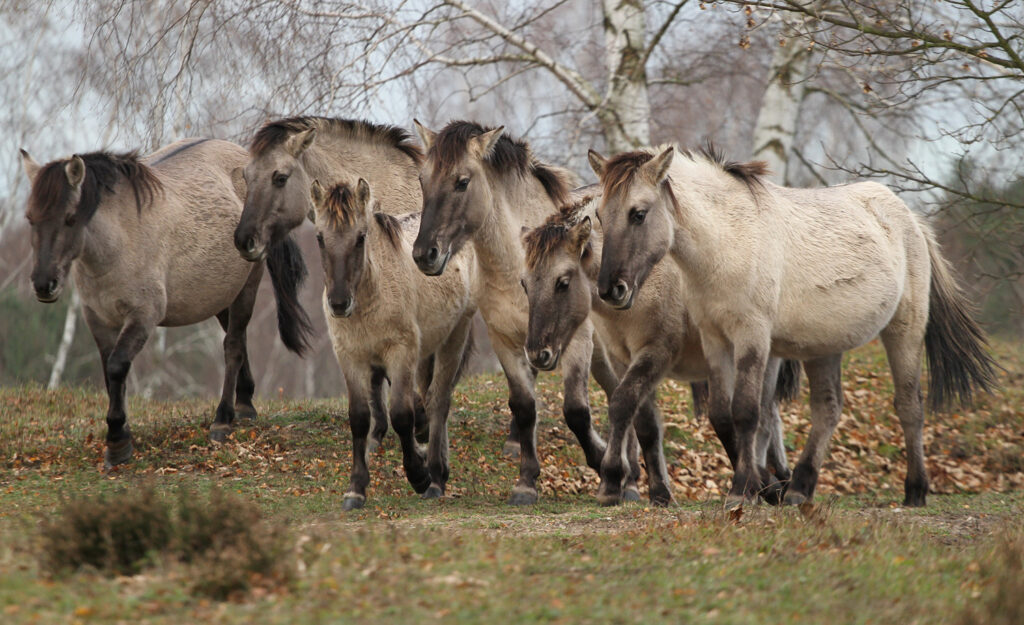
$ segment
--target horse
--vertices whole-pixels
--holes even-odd
[[[313,116],[301,116],[268,121],[255,134],[250,144],[250,160],[246,166],[232,173],[246,188],[245,205],[234,235],[235,246],[244,259],[260,258],[267,248],[301,225],[306,218],[314,213],[309,191],[313,179],[329,189],[340,183],[348,183],[362,177],[371,185],[384,210],[394,215],[407,214],[422,209],[418,177],[423,154],[408,132],[400,127],[359,120]],[[417,438],[425,440],[429,428],[421,397],[430,379],[432,360],[424,362],[418,377],[421,387],[416,399],[417,411]],[[375,411],[369,447],[372,454],[387,433],[387,420],[380,421]],[[374,389],[385,380],[376,376],[373,381]]]
[[[525,348],[532,364],[540,369],[557,356],[587,318],[592,318],[596,335],[616,362],[628,365],[608,403],[612,431],[601,467],[602,483],[597,496],[602,505],[616,505],[620,499],[619,487],[624,473],[620,449],[623,433],[633,421],[644,453],[651,502],[666,505],[672,501],[662,447],[663,423],[654,406],[654,394],[663,377],[689,382],[708,378],[708,368],[700,343],[700,338],[686,311],[687,300],[679,269],[670,261],[660,262],[649,271],[648,286],[630,309],[618,310],[604,303],[597,295],[598,258],[602,249],[601,231],[592,224],[596,196],[591,194],[551,215],[543,224],[523,235],[527,268],[523,283],[529,302],[529,329]],[[772,504],[781,501],[781,485],[790,479],[776,399],[791,399],[798,385],[799,370],[789,366],[781,368],[776,358],[766,369],[762,409],[771,417],[762,421],[758,439],[758,465],[763,474],[770,470],[775,478],[765,475],[761,481],[772,486],[760,494]],[[735,448],[723,439],[730,461],[736,462]],[[712,423],[717,433],[722,430],[721,424]]]
[[[536,427],[535,372],[524,352],[528,323],[528,303],[519,283],[526,265],[519,235],[523,226],[536,226],[570,198],[569,172],[538,161],[526,143],[503,133],[503,128],[486,128],[473,122],[455,121],[436,133],[414,122],[427,152],[420,174],[423,200],[423,214],[412,255],[421,272],[429,276],[440,276],[462,249],[473,248],[477,269],[476,300],[509,385],[509,406],[514,418],[505,451],[520,451],[520,475],[508,502],[514,505],[528,505],[537,502],[536,479],[541,469],[536,454]],[[565,385],[563,412],[566,423],[579,441],[589,466],[598,471],[606,445],[592,427],[587,385],[594,351],[589,320],[559,357]],[[594,367],[595,377],[609,395],[618,381],[607,362]],[[635,487],[627,491],[638,498]]]
[[[928,224],[885,186],[871,181],[818,189],[785,188],[764,180],[765,164],[729,162],[710,144],[699,152],[679,152],[674,146],[623,153],[608,160],[592,150],[587,156],[604,189],[599,214],[605,235],[598,281],[599,296],[615,308],[628,308],[656,264],[667,255],[679,266],[689,298],[686,309],[698,329],[711,374],[710,412],[720,419],[731,418],[739,457],[727,501],[733,505],[749,498],[757,486],[753,439],[759,423],[762,375],[770,355],[802,361],[809,381],[812,428],[783,500],[793,506],[812,499],[827,445],[842,411],[841,354],[880,336],[886,352],[894,383],[894,406],[906,439],[907,461],[904,506],[925,506],[928,483],[922,439],[924,416],[920,381],[922,352],[926,352],[930,371],[929,398],[933,410],[947,406],[955,398],[967,404],[976,390],[989,391],[995,386],[995,362],[986,350],[986,342]]]
[[[39,165],[22,149],[23,168],[32,183],[26,215],[31,226],[34,261],[31,279],[36,298],[48,304],[58,300],[70,272],[80,293],[84,318],[99,350],[109,400],[104,468],[128,462],[134,450],[124,407],[125,383],[132,362],[156,326],[187,326],[215,316],[224,330],[225,375],[222,394],[210,432],[212,441],[225,441],[236,417],[256,417],[252,399],[255,388],[246,348],[246,328],[252,313],[264,263],[243,261],[230,247],[231,235],[241,211],[245,189],[232,183],[232,168],[244,164],[248,157],[244,149],[226,141],[191,138],[173,143],[144,158],[131,153],[93,152]],[[270,248],[266,261],[278,303],[279,334],[288,349],[301,355],[308,344],[310,324],[296,296],[305,273],[296,244],[286,237]]]
[[[349,418],[353,441],[353,467],[349,489],[343,499],[344,510],[364,507],[369,476],[366,459],[371,413],[388,416],[402,443],[404,472],[415,491],[430,499],[443,496],[449,474],[447,424],[452,392],[471,346],[468,339],[475,308],[471,290],[476,268],[471,249],[454,259],[452,270],[439,278],[426,278],[415,268],[411,256],[411,240],[419,225],[419,213],[395,217],[381,212],[366,180],[360,178],[354,188],[343,183],[327,191],[314,180],[310,193],[315,208],[314,219],[325,277],[323,305],[331,340],[348,389]],[[434,355],[433,373],[424,395],[430,430],[426,464],[414,438],[414,392],[419,363]],[[387,378],[391,384],[389,409],[385,409],[380,384],[373,384],[374,378]]]

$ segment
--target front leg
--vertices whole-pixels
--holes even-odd
[[[415,439],[415,373],[418,360],[416,354],[402,354],[388,363],[388,373],[392,382],[389,409],[392,426],[399,438],[403,454],[403,465],[407,479],[417,493],[424,493],[430,485],[430,476],[427,469],[426,460]]]
[[[634,359],[613,395],[609,405],[609,418],[611,422],[611,431],[605,453],[600,466],[601,482],[597,497],[600,505],[617,505],[622,499],[622,486],[625,475],[625,442],[627,433],[638,407],[649,400],[671,361],[671,355],[659,346],[652,346],[641,351]],[[657,469],[664,466],[663,453],[660,443],[660,436],[654,436],[649,422],[651,411],[643,411],[644,423],[638,423],[636,432],[648,463],[648,470]],[[658,426],[653,424],[653,430],[657,432]]]
[[[727,500],[728,505],[740,505],[744,502],[755,500],[761,488],[761,474],[757,465],[756,442],[760,421],[761,399],[770,342],[768,334],[752,330],[733,342],[736,377],[732,403],[732,415],[737,457],[733,481]]]
[[[520,345],[512,349],[504,342],[494,342],[495,352],[506,376],[509,390],[509,404],[518,437],[520,453],[520,471],[519,478],[511,493],[509,503],[513,505],[528,505],[536,503],[538,496],[536,488],[536,480],[540,472],[539,462],[536,450],[536,403],[534,393],[535,374],[526,359],[524,351]]]
[[[445,342],[433,356],[435,365],[432,379],[425,396],[426,409],[429,419],[429,434],[427,464],[430,477],[430,486],[424,494],[424,498],[437,498],[444,494],[449,476],[449,465],[448,458],[449,446],[447,424],[451,401],[451,395],[457,381],[471,325],[472,317],[468,317],[457,325]]]
[[[388,412],[385,400],[384,384],[387,380],[384,370],[380,368],[373,368],[371,375],[370,388],[370,408],[372,428],[367,445],[368,453],[372,454],[378,449],[387,433],[388,427]]]
[[[625,374],[627,367],[609,355],[595,332],[593,354],[591,360],[591,373],[610,401],[615,389],[619,385],[620,376]],[[623,501],[639,501],[640,497],[638,483],[641,472],[638,454],[640,447],[634,427],[630,427],[627,434],[627,458],[629,465],[629,472],[626,478],[623,494]],[[654,417],[660,421],[660,415]],[[645,409],[642,405],[641,410]]]
[[[352,468],[349,487],[343,498],[342,506],[345,511],[361,508],[365,505],[366,491],[369,481],[367,438],[370,430],[371,412],[369,402],[370,372],[362,367],[357,367],[347,362],[342,366],[348,393],[348,402],[349,422],[352,439]]]
[[[588,465],[596,471],[600,471],[601,461],[606,449],[606,444],[593,428],[589,403],[588,388],[590,365],[594,349],[592,338],[592,329],[588,321],[582,325],[568,345],[562,358],[561,368],[564,378],[564,391],[563,414],[569,429],[573,432],[582,448]]]
[[[125,463],[131,458],[133,450],[131,432],[126,423],[127,418],[125,408],[126,380],[133,360],[142,348],[156,324],[151,317],[146,319],[130,319],[123,326],[106,361],[105,374],[109,399],[109,406],[106,420],[108,427],[104,465],[104,470],[109,470],[114,466]]]

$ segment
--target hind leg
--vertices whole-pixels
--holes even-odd
[[[894,406],[904,433],[907,457],[907,475],[905,481],[905,506],[919,507],[925,505],[928,488],[928,478],[924,460],[923,439],[924,416],[920,377],[924,330],[896,324],[891,323],[881,334],[893,376],[894,394]]]
[[[782,436],[782,426],[776,398],[777,382],[781,360],[777,358],[770,358],[766,367],[762,392],[761,417],[758,428],[755,452],[762,482],[761,497],[768,503],[775,505],[781,503],[785,484],[790,477]]]
[[[673,501],[665,461],[663,441],[664,427],[662,417],[655,403],[655,395],[653,391],[640,406],[634,418],[634,425],[640,448],[643,452],[647,471],[649,490],[649,501],[656,506],[669,506]],[[628,483],[623,497],[624,501],[628,492]]]
[[[245,339],[247,326],[250,320],[262,272],[253,269],[244,287],[228,309],[228,320],[224,343],[225,372],[221,400],[217,408],[215,420],[210,429],[210,439],[215,442],[224,442],[230,433],[235,416],[235,392],[238,378],[246,357]]]
[[[430,487],[423,493],[424,498],[437,498],[444,494],[449,476],[449,443],[447,425],[451,401],[451,395],[457,381],[457,377],[471,326],[471,316],[458,324],[446,341],[434,356],[434,365],[433,378],[425,395],[426,409],[430,422],[427,459],[427,465],[430,478]]]
[[[812,426],[805,448],[793,472],[791,481],[784,498],[785,505],[798,505],[811,499],[814,493],[821,465],[823,461],[833,432],[840,419],[843,399],[841,380],[841,365],[842,353],[804,362],[809,385]]]
[[[368,453],[372,454],[376,451],[386,435],[388,428],[388,414],[384,394],[384,383],[387,379],[384,369],[374,368],[371,373],[370,388],[370,397],[369,402],[372,428],[367,445]]]
[[[426,397],[434,375],[435,358],[433,354],[420,361],[417,370],[417,393],[415,397],[415,435],[418,442],[427,443],[429,435],[430,421],[426,406]]]

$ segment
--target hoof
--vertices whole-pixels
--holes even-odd
[[[666,489],[662,491],[657,491],[653,490],[649,493],[650,503],[652,506],[659,507],[671,507],[674,503],[671,493]]]
[[[515,506],[532,505],[536,503],[538,499],[537,490],[526,487],[521,487],[517,486],[513,490],[509,499],[508,503]]]
[[[736,510],[753,501],[748,497],[731,494],[726,496],[724,504],[725,510],[731,511]]]
[[[440,499],[443,495],[443,490],[438,486],[433,484],[425,491],[421,495],[423,499]]]
[[[618,493],[612,494],[603,493],[599,492],[596,497],[600,506],[605,507],[618,506],[622,500],[622,495]]]
[[[909,496],[911,495],[906,496],[902,506],[906,507],[926,507],[926,502],[925,495],[921,494],[921,495]]]
[[[637,502],[641,501],[640,492],[634,487],[628,487],[623,491],[622,498],[622,502]]]
[[[253,420],[257,418],[258,414],[256,410],[252,405],[236,404],[235,407],[235,415],[236,419],[249,420]]]
[[[794,491],[788,491],[783,498],[783,504],[787,506],[799,506],[803,504],[807,501],[807,497],[801,493]]]
[[[366,449],[367,454],[373,454],[380,449],[381,441],[382,440],[372,437],[367,438]]]
[[[785,491],[785,485],[781,482],[777,481],[773,481],[766,486],[760,491],[760,495],[763,501],[768,504],[774,506],[782,505],[783,498]]]
[[[115,466],[127,463],[131,458],[133,454],[133,446],[130,432],[127,437],[119,441],[109,442],[108,440],[105,451],[103,468],[104,472],[108,472]]]
[[[349,493],[345,495],[342,504],[343,511],[349,511],[363,508],[365,504],[365,496],[363,495]]]
[[[232,432],[232,428],[229,424],[219,423],[215,423],[211,426],[210,433],[210,441],[217,443],[224,443]]]
[[[519,441],[506,440],[502,450],[502,455],[508,458],[514,459],[519,457],[521,452],[521,447]]]
[[[416,493],[423,494],[428,490],[432,483],[429,474],[424,473],[423,477],[418,477],[414,475],[408,475],[408,481]]]

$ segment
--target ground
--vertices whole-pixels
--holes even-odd
[[[134,462],[111,475],[100,474],[106,398],[92,389],[0,388],[0,620],[5,623],[147,622],[297,623],[445,621],[475,623],[503,616],[507,622],[924,623],[970,621],[972,609],[992,617],[1006,611],[998,599],[1007,575],[1024,553],[1024,398],[1020,389],[1024,349],[1001,341],[995,349],[1004,368],[1002,389],[970,410],[929,416],[926,440],[933,491],[923,511],[900,508],[904,469],[902,436],[891,412],[890,380],[877,344],[858,350],[847,359],[844,414],[813,506],[798,510],[754,506],[728,513],[720,504],[730,474],[708,423],[692,417],[686,385],[666,383],[659,400],[666,417],[666,450],[678,505],[667,510],[637,504],[601,509],[594,500],[597,481],[559,415],[559,379],[541,376],[541,503],[531,508],[511,508],[504,503],[517,473],[516,463],[499,455],[508,418],[504,382],[497,376],[476,376],[459,385],[451,419],[452,475],[448,498],[422,501],[405,482],[393,432],[374,456],[366,509],[344,514],[339,505],[348,480],[350,448],[344,400],[259,400],[260,418],[240,426],[227,444],[214,447],[205,437],[215,404],[209,398],[165,403],[131,398],[128,415],[138,442]],[[68,500],[98,494],[128,498],[141,487],[159,491],[224,489],[255,503],[295,544],[297,573],[293,582],[213,601],[188,592],[181,568],[157,564],[131,576],[105,576],[94,570],[51,578],[40,566],[38,525]],[[788,447],[799,451],[808,432],[806,399],[784,407]],[[604,431],[604,396],[592,394],[599,429]]]

